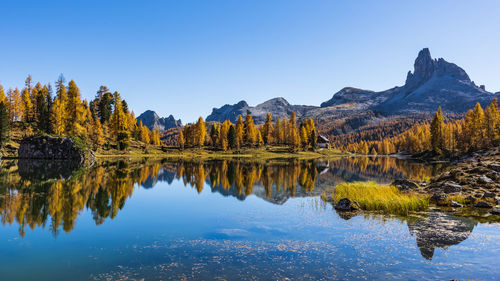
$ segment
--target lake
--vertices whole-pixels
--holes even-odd
[[[333,279],[374,280],[401,279],[414,280],[437,279],[465,279],[498,280],[500,273],[500,223],[483,223],[436,210],[400,217],[369,213],[347,216],[336,212],[331,205],[320,200],[321,192],[341,182],[370,181],[390,183],[397,178],[427,179],[445,167],[438,165],[431,166],[383,157],[371,158],[343,158],[331,160],[298,160],[294,159],[254,161],[248,160],[141,160],[102,161],[89,168],[79,168],[71,163],[54,161],[26,161],[2,160],[0,175],[0,211],[2,223],[0,233],[0,280],[279,280],[328,280]]]

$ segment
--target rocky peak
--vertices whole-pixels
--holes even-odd
[[[415,61],[414,66],[414,72],[408,71],[407,77],[405,85],[407,92],[411,92],[429,80],[432,76],[434,72],[435,63],[432,59],[428,48],[423,48],[419,53]]]
[[[181,119],[177,120],[171,115],[170,115],[166,118],[160,118],[156,112],[151,110],[148,110],[143,113],[137,117],[137,121],[138,123],[142,121],[143,125],[149,128],[150,130],[155,129],[162,131],[177,127],[182,126],[182,124]]]

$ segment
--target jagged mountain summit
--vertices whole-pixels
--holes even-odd
[[[151,130],[156,129],[160,131],[164,131],[172,128],[176,128],[182,126],[181,119],[177,120],[171,115],[165,118],[164,117],[160,118],[157,113],[151,110],[148,110],[143,113],[137,117],[137,122],[142,121],[143,125],[147,127]]]
[[[269,100],[254,107],[249,106],[246,101],[241,101],[233,105],[226,104],[220,108],[214,108],[211,113],[206,119],[206,121],[215,121],[222,122],[229,119],[232,123],[236,122],[239,116],[245,117],[248,113],[253,116],[255,123],[263,123],[265,120],[268,112],[272,114],[273,118],[288,118],[291,112],[296,112],[297,116],[301,116],[310,109],[314,109],[314,106],[292,105],[285,99],[280,97]]]
[[[483,107],[488,105],[494,97],[500,98],[500,92],[494,93],[486,91],[484,86],[478,86],[472,81],[464,70],[455,64],[448,62],[443,59],[433,59],[428,48],[424,48],[419,53],[415,61],[413,72],[409,71],[404,85],[378,92],[350,87],[346,87],[334,94],[332,98],[324,102],[319,106],[291,105],[283,98],[276,98],[269,100],[254,107],[250,106],[244,101],[231,105],[226,104],[220,108],[214,108],[211,114],[207,117],[207,121],[217,121],[221,122],[227,119],[235,122],[240,114],[243,118],[246,114],[252,114],[256,123],[264,122],[266,113],[270,112],[274,117],[287,118],[291,112],[296,112],[298,118],[312,118],[318,121],[343,121],[353,118],[359,119],[361,114],[365,123],[377,116],[377,118],[394,115],[434,113],[440,105],[446,113],[463,113],[474,106],[479,101]]]

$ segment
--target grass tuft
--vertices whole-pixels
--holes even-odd
[[[357,201],[363,210],[372,211],[379,211],[390,214],[407,215],[409,212],[427,210],[429,205],[428,197],[420,194],[401,192],[395,186],[377,184],[376,182],[355,182],[351,183],[343,183],[335,186],[329,190],[323,192],[322,199],[326,201],[332,201],[335,205],[341,198],[348,198]]]

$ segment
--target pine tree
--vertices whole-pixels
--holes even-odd
[[[21,100],[22,106],[21,104],[22,117],[22,121],[25,122],[31,122],[33,119],[33,108],[30,95],[30,92],[28,88],[24,88],[21,96]]]
[[[272,121],[272,115],[269,113],[267,113],[266,119],[264,124],[263,127],[262,134],[264,143],[267,144],[271,144],[273,143],[274,135],[274,129]]]
[[[19,90],[17,88],[14,90],[10,89],[8,92],[8,102],[7,107],[9,115],[11,122],[18,121],[20,120],[22,107],[21,109],[21,102]]]
[[[248,114],[247,114],[245,118],[244,129],[244,143],[249,146],[252,146],[257,145],[258,141],[257,130],[254,123],[252,115]]]
[[[4,89],[2,85],[0,85],[0,102],[3,102],[6,107],[7,105],[7,98],[5,94]]]
[[[220,132],[220,128],[217,122],[214,122],[212,125],[210,132],[210,138],[212,145],[212,146],[217,147],[219,144]]]
[[[431,143],[433,151],[439,154],[443,153],[442,152],[444,141],[444,130],[443,132],[444,124],[444,118],[442,112],[441,107],[439,107],[431,123]]]
[[[229,147],[229,145],[228,136],[230,128],[232,125],[230,121],[229,120],[225,120],[222,125],[220,131],[220,147],[226,152]]]
[[[149,145],[150,139],[149,129],[145,126],[143,124],[141,120],[139,125],[140,133],[140,137],[141,141]]]
[[[71,80],[68,86],[68,93],[67,91],[68,99],[65,111],[66,116],[65,120],[66,120],[65,128],[67,135],[78,136],[82,136],[84,132],[84,110],[81,99],[79,90],[75,82]]]
[[[129,143],[130,134],[128,130],[128,122],[127,117],[123,110],[122,105],[121,98],[118,92],[113,93],[114,99],[114,108],[113,113],[110,119],[111,126],[113,135],[115,136],[118,145],[118,149],[123,150],[128,147]]]
[[[497,100],[495,97],[485,111],[485,120],[484,124],[485,128],[484,130],[486,134],[486,146],[489,147],[498,146],[500,141],[500,115],[498,112],[498,107]]]
[[[299,135],[300,137],[300,141],[302,148],[302,149],[306,150],[308,146],[309,140],[309,138],[307,134],[306,127],[304,124],[301,124],[299,131],[300,131]]]
[[[8,141],[10,132],[10,124],[9,119],[10,119],[4,102],[0,100],[0,147],[3,147],[6,142]]]
[[[274,131],[274,135],[275,143],[280,144],[284,143],[283,142],[283,134],[281,120],[279,117],[276,122],[275,130]]]
[[[244,124],[241,115],[240,115],[237,120],[235,129],[236,133],[236,148],[238,149],[243,145],[244,137]]]
[[[206,139],[206,134],[207,134],[206,130],[206,126],[204,121],[202,117],[199,117],[199,118],[196,124],[195,125],[195,145],[201,148],[204,144]]]
[[[231,124],[228,133],[228,144],[231,149],[233,149],[237,148],[237,136],[235,127]]]
[[[65,131],[65,122],[64,118],[65,112],[65,108],[60,98],[56,97],[54,101],[53,105],[51,109],[51,127],[53,132],[58,135],[64,135]]]
[[[179,132],[177,139],[177,143],[178,143],[180,149],[183,150],[185,145],[185,141],[184,134],[182,129],[180,129]],[[141,120],[141,124],[142,126],[142,122]]]

